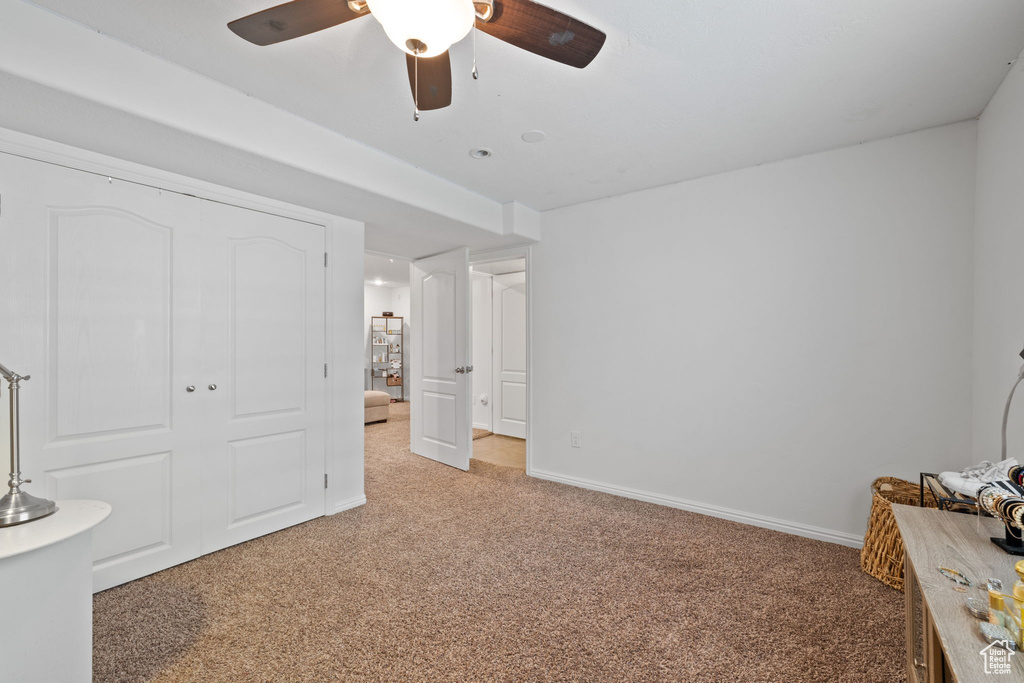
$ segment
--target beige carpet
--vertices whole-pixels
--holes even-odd
[[[490,431],[485,429],[472,428],[472,439],[475,440],[481,439],[492,435],[494,433]]]
[[[467,474],[407,453],[407,405],[397,404],[388,423],[367,426],[367,506],[266,536],[95,596],[95,676],[97,681],[722,681],[890,682],[904,680],[903,596],[860,573],[855,550],[528,478],[519,470],[476,462]]]

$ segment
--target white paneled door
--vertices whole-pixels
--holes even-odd
[[[205,404],[206,436],[203,452],[203,552],[208,552],[324,514],[325,310],[324,227],[211,202],[202,203],[203,298],[203,374],[195,379],[195,398]]]
[[[469,281],[468,250],[460,249],[448,253],[414,262],[411,267],[411,328],[413,336],[411,350],[411,448],[414,453],[463,470],[468,470],[471,451],[471,406],[469,401],[471,364],[469,338]]]
[[[33,378],[23,384],[21,413],[23,469],[33,481],[25,490],[52,499],[98,499],[112,504],[112,514],[93,534],[95,588],[105,588],[188,560],[200,554],[198,489],[203,477],[200,460],[202,405],[182,389],[200,376],[200,318],[199,199],[6,155],[0,155],[0,227],[2,244],[0,353],[4,364]]]
[[[527,388],[526,355],[526,287],[525,272],[494,276],[493,281],[493,340],[492,345],[493,353],[492,372],[494,377],[492,429],[495,433],[523,439],[526,439],[526,404]]]
[[[0,362],[32,379],[22,384],[22,457],[28,492],[52,499],[99,499],[112,504],[112,515],[94,531],[94,586],[98,591],[183,562],[203,553],[324,514],[325,316],[324,228],[13,156],[0,157]]]

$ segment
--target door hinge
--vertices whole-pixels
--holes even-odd
[[[328,476],[325,472],[324,479],[324,488],[327,489],[328,487]]]
[[[326,268],[328,265],[328,254],[326,251],[324,254],[324,267]]]
[[[327,378],[328,376],[328,365],[326,362],[324,365],[324,377]]]

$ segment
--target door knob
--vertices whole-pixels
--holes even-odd
[[[186,391],[189,393],[190,393],[194,392],[196,388],[195,387],[194,385],[190,385],[186,387]]]
[[[207,388],[211,391],[213,391],[217,389],[217,385],[215,384],[210,384]]]
[[[455,372],[459,374],[463,374],[466,372],[466,368],[462,366],[458,366],[460,367],[455,368]]]
[[[471,373],[473,371],[474,367],[471,365],[467,366],[466,367],[466,371],[467,373]]]

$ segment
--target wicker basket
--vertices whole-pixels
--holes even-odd
[[[895,477],[881,477],[872,482],[872,502],[868,526],[860,556],[862,570],[885,584],[898,590],[902,590],[904,581],[904,547],[891,507],[892,503],[919,506],[921,489],[919,485]],[[925,507],[937,508],[937,503],[930,491],[925,490]]]

